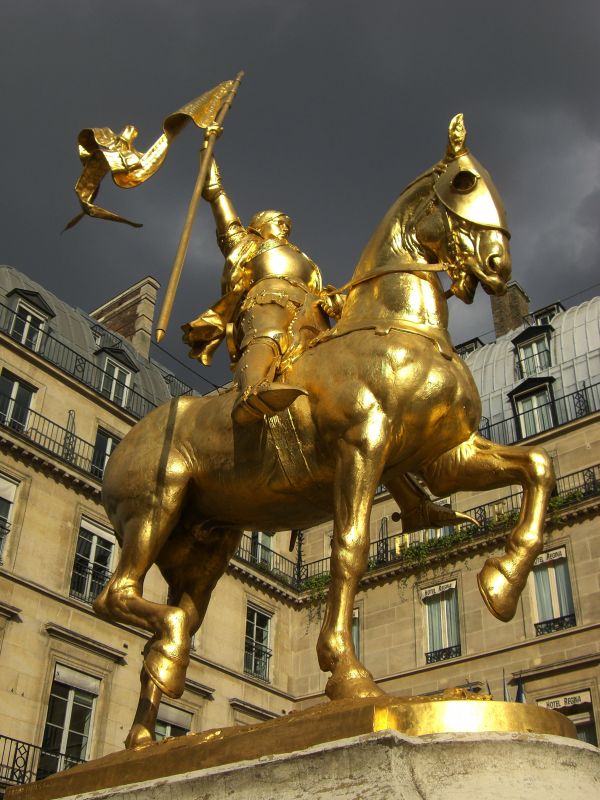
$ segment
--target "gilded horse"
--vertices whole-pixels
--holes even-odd
[[[419,473],[435,495],[520,484],[524,492],[520,514],[502,555],[488,558],[478,577],[480,592],[490,611],[501,620],[511,620],[533,562],[542,549],[543,516],[555,481],[550,460],[541,448],[497,445],[477,435],[481,412],[480,398],[468,368],[453,350],[447,329],[449,296],[471,303],[478,283],[490,294],[503,293],[511,272],[507,229],[501,202],[489,175],[467,150],[462,114],[451,122],[446,157],[408,186],[387,213],[364,250],[349,285],[341,319],[334,329],[324,328],[311,346],[289,365],[280,379],[307,391],[282,415],[252,426],[239,427],[230,419],[235,392],[203,397],[181,397],[156,409],[132,429],[111,457],[105,473],[103,499],[122,549],[118,567],[94,606],[100,616],[141,627],[153,634],[145,649],[140,701],[126,744],[131,748],[151,740],[161,694],[177,697],[183,692],[191,636],[200,626],[215,585],[238,546],[243,529],[283,530],[308,528],[334,517],[330,586],[317,651],[321,670],[332,672],[325,690],[330,699],[377,696],[383,693],[355,653],[350,630],[354,598],[368,561],[370,512],[376,487],[383,482],[402,510],[405,530],[443,522],[407,474]],[[168,604],[153,603],[143,598],[143,580],[152,564],[157,564],[170,587]],[[438,274],[447,271],[452,287],[445,292]],[[281,458],[282,442],[288,457]]]

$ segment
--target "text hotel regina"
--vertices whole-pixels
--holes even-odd
[[[100,501],[102,473],[110,453],[133,424],[157,405],[192,390],[148,357],[157,283],[148,277],[90,314],[74,309],[12,267],[0,267],[0,787],[31,780],[122,748],[139,692],[140,653],[149,635],[137,629],[96,619],[90,604],[111,574],[117,546]],[[472,370],[483,401],[482,435],[505,444],[525,439],[541,443],[551,454],[559,481],[547,518],[546,544],[513,620],[505,625],[491,617],[479,596],[475,577],[487,555],[498,550],[519,508],[520,496],[503,491],[459,494],[445,500],[480,523],[408,534],[391,517],[396,508],[384,490],[377,495],[372,516],[369,566],[354,609],[354,640],[360,656],[385,691],[395,694],[428,694],[458,685],[502,699],[522,686],[527,701],[557,709],[573,718],[580,737],[596,744],[600,731],[600,456],[600,297],[565,310],[558,304],[531,314],[525,293],[514,283],[505,297],[492,299],[497,340],[487,345],[475,339],[457,348]],[[197,635],[183,698],[163,702],[159,714],[159,737],[267,719],[322,701],[326,677],[319,672],[315,651],[322,599],[326,593],[331,525],[300,533],[294,552],[288,552],[289,533],[248,532],[215,593],[204,623]],[[155,567],[146,579],[146,597],[165,603],[167,587]]]

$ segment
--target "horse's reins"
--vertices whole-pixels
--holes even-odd
[[[417,264],[414,262],[401,262],[394,266],[383,269],[375,269],[360,278],[356,280],[351,280],[339,288],[334,288],[325,292],[328,296],[352,291],[355,287],[380,277],[390,274],[405,272],[440,272],[447,271],[451,265],[440,262],[433,264]],[[448,297],[454,295],[450,290],[444,294]]]

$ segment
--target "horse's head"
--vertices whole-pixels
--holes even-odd
[[[445,157],[428,174],[433,182],[428,201],[422,204],[415,220],[414,235],[421,246],[438,260],[448,265],[448,273],[452,281],[451,292],[467,303],[472,302],[478,281],[488,294],[503,294],[511,275],[511,260],[508,242],[510,235],[508,231],[503,204],[489,174],[470,153],[465,145],[466,133],[462,114],[457,114],[450,123],[448,149]]]

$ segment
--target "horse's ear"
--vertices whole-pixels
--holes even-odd
[[[448,135],[447,159],[453,159],[467,151],[465,144],[467,132],[464,122],[463,114],[459,113],[453,117],[449,124]]]

